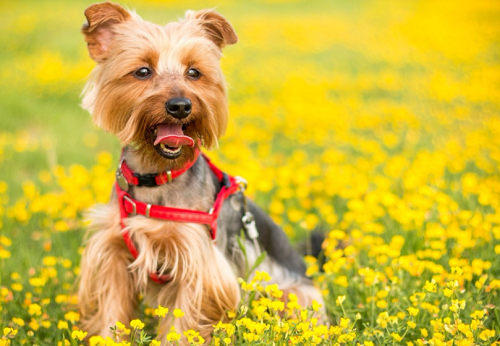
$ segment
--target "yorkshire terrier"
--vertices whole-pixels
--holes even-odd
[[[261,249],[268,255],[258,269],[268,272],[283,291],[285,299],[289,293],[295,293],[304,307],[316,300],[322,304],[322,296],[305,275],[305,267],[300,255],[293,250],[284,233],[263,211],[243,195],[244,182],[221,171],[200,151],[201,147],[213,148],[226,128],[228,113],[225,81],[219,65],[224,46],[236,43],[238,38],[231,24],[215,10],[187,11],[185,19],[162,26],[144,20],[135,13],[111,2],[93,4],[85,10],[86,22],[82,29],[90,57],[97,63],[84,90],[82,106],[91,113],[94,123],[117,136],[124,147],[110,204],[95,206],[90,212],[90,231],[82,257],[79,293],[79,308],[82,315],[82,328],[92,335],[110,335],[110,328],[118,321],[128,324],[136,312],[140,294],[151,305],[183,309],[185,316],[178,319],[164,318],[160,338],[164,340],[172,324],[180,331],[195,329],[208,341],[216,322],[227,320],[227,311],[235,310],[241,298],[237,277],[244,277],[247,264],[255,262]],[[243,229],[245,236],[245,255],[236,241]]]

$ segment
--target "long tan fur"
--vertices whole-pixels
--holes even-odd
[[[118,216],[119,212],[117,204],[96,206],[90,215],[92,222],[90,226],[91,236],[86,246],[81,267],[82,280],[79,295],[79,303],[83,316],[83,328],[92,334],[109,335],[109,326],[113,326],[117,321],[127,323],[131,320],[136,308],[139,293],[144,294],[151,307],[161,305],[179,308],[186,312],[186,316],[175,321],[179,330],[196,329],[204,338],[208,339],[215,323],[227,319],[226,312],[235,308],[240,300],[239,288],[232,267],[207,235],[206,228],[199,225],[174,223],[138,217],[127,220],[127,228],[141,251],[139,256],[134,262],[124,242]],[[159,269],[159,273],[168,273],[175,279],[166,286],[148,283],[148,274]],[[167,332],[172,321],[167,318],[161,330]]]

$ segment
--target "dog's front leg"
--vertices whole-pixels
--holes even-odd
[[[110,328],[118,321],[128,325],[137,306],[137,293],[133,283],[132,276],[128,269],[130,261],[130,255],[120,235],[119,225],[115,223],[114,227],[105,229],[95,232],[89,240],[82,256],[81,267],[81,275],[79,291],[79,310],[82,314],[81,325],[82,330],[87,331],[91,335],[111,336]]]

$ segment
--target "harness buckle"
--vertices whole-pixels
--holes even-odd
[[[131,198],[126,195],[123,195],[123,199],[130,203],[132,205],[133,209],[132,213],[128,214],[133,216],[136,215],[137,215],[137,208],[136,204]]]
[[[152,173],[142,174],[135,173],[133,174],[138,180],[138,186],[141,187],[153,187],[157,186],[156,180],[155,179],[157,175],[156,173]]]

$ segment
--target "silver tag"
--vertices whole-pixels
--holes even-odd
[[[116,173],[116,180],[119,186],[123,191],[128,192],[129,188],[129,185],[127,181],[120,170],[117,170]]]

